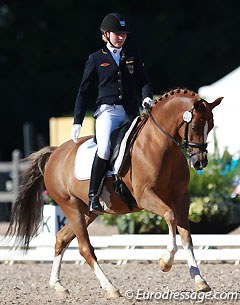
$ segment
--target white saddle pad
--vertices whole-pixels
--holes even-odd
[[[90,179],[92,165],[97,148],[97,144],[93,141],[93,137],[85,142],[79,147],[76,156],[74,173],[75,171],[75,177],[79,180],[86,180]],[[108,172],[107,176],[111,176],[114,172]]]
[[[97,148],[97,144],[93,141],[93,137],[85,142],[79,147],[76,155],[74,171],[75,177],[79,180],[86,180],[90,179],[92,165]],[[119,153],[117,158],[115,162],[113,171],[109,171],[106,176],[112,176],[113,174],[117,174],[119,170],[125,153],[127,141],[128,138],[138,119],[138,117],[136,117],[133,121],[130,127],[125,134],[121,144]]]

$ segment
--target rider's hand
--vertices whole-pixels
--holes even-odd
[[[79,134],[80,136],[81,126],[82,128],[81,124],[74,124],[72,127],[71,132],[71,136],[72,140],[76,143],[78,142]]]
[[[152,98],[147,97],[145,98],[144,99],[142,103],[142,106],[145,108],[147,104],[150,108],[152,108],[154,104],[154,100],[150,99]]]

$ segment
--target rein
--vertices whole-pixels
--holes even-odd
[[[179,142],[172,136],[159,125],[154,118],[151,113],[151,109],[150,106],[146,105],[145,107],[148,115],[152,121],[160,131],[164,134],[170,139],[179,147],[182,149],[193,148],[197,148],[201,150],[202,152],[206,152],[207,144],[208,143],[197,143],[189,142],[188,139],[189,124],[190,124],[192,120],[192,116],[194,107],[193,107],[189,110],[186,112],[189,116],[190,119],[183,119],[181,123],[178,125],[177,130],[178,130],[186,123],[185,129],[184,132],[184,138],[182,143]]]

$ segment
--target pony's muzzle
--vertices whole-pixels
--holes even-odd
[[[208,161],[206,152],[202,152],[204,153],[192,153],[190,157],[190,161],[191,167],[192,167],[196,170],[200,170],[206,167],[208,163]]]

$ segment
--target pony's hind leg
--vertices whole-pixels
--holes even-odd
[[[65,251],[68,247],[71,242],[76,236],[74,231],[73,228],[70,223],[67,223],[62,229],[57,232],[56,237],[55,249],[55,253],[53,261],[51,274],[49,283],[50,287],[55,289],[57,293],[63,296],[65,296],[69,295],[69,293],[68,289],[63,286],[60,280],[60,275],[62,259]],[[97,215],[92,214],[90,217],[86,215],[86,226],[90,225],[97,217]]]
[[[67,223],[61,230],[57,232],[56,237],[55,249],[55,253],[53,261],[51,274],[49,283],[50,287],[55,289],[56,292],[64,296],[65,296],[69,295],[69,291],[61,284],[60,277],[61,264],[64,253],[70,243],[75,237],[76,236],[72,227],[71,224]]]
[[[85,215],[80,202],[76,204],[68,204],[67,209],[65,204],[64,213],[68,220],[71,225],[72,230],[72,234],[77,237],[79,249],[80,254],[81,254],[94,272],[98,279],[102,288],[107,292],[108,297],[119,297],[120,294],[117,288],[112,285],[112,284],[105,275],[97,262],[97,259],[95,255],[94,250],[90,242],[87,227],[92,221],[96,219],[97,215],[91,214],[88,216]],[[61,264],[61,258],[56,258],[56,269],[57,271],[58,263]],[[56,257],[62,254],[56,253]],[[66,249],[62,247],[62,252]]]
[[[90,242],[85,219],[84,214],[80,214],[80,223],[74,223],[74,230],[78,240],[80,254],[84,257],[86,261],[94,272],[99,281],[102,288],[107,292],[107,296],[112,298],[115,297],[119,297],[120,295],[119,290],[115,287],[112,284],[108,278],[106,277],[101,268],[97,262],[97,259],[94,253],[94,250],[90,243]]]
[[[187,226],[179,226],[178,224],[178,230],[181,237],[182,244],[187,254],[188,263],[190,275],[194,280],[195,284],[195,290],[199,292],[206,292],[211,290],[211,289],[201,274],[199,269],[195,258],[194,255],[193,247],[191,235],[189,229],[186,229]]]

